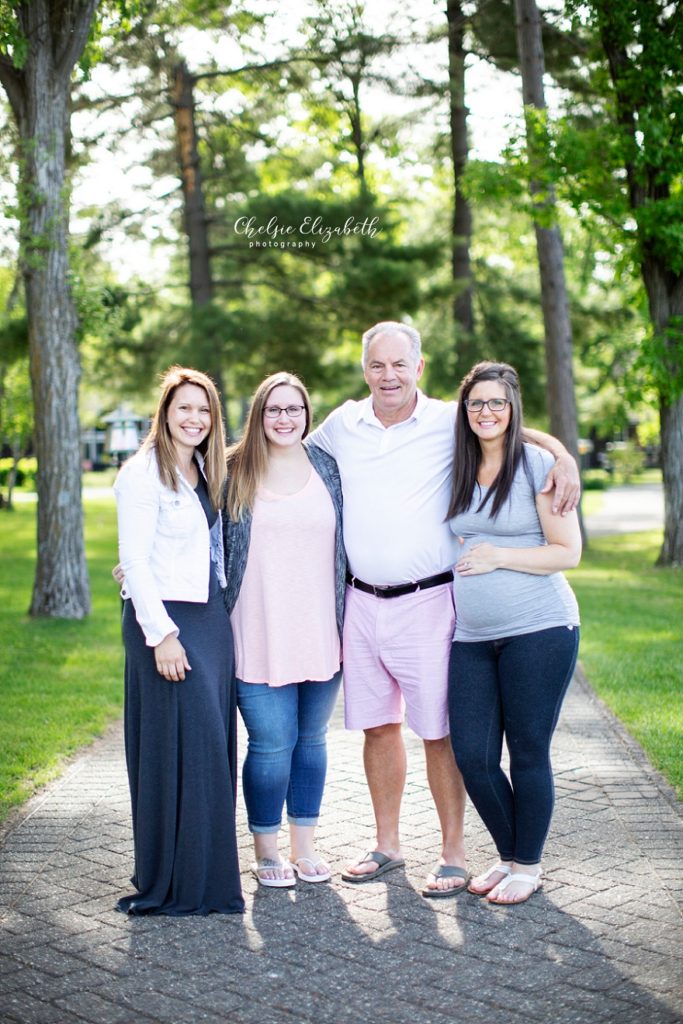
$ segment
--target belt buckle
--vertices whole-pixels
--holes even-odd
[[[383,596],[383,593],[392,589],[395,589],[390,585],[373,585],[372,588],[374,596]]]

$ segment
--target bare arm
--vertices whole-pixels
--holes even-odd
[[[558,439],[544,432],[524,427],[522,434],[524,440],[548,451],[555,457],[556,461],[547,478],[541,494],[552,494],[552,514],[564,516],[576,509],[580,496],[580,477],[576,461]]]
[[[578,519],[575,511],[559,517],[552,512],[552,500],[549,494],[540,492],[535,499],[541,526],[548,544],[529,548],[503,547],[485,543],[473,546],[455,565],[455,569],[461,576],[472,576],[490,572],[500,568],[514,571],[545,575],[575,567],[580,562],[582,544]]]

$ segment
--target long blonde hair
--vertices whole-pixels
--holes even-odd
[[[161,394],[149,433],[141,447],[141,451],[153,451],[156,457],[160,477],[163,483],[174,491],[178,491],[177,454],[168,426],[168,408],[178,387],[188,384],[200,387],[206,393],[211,419],[211,429],[206,438],[196,448],[203,456],[209,498],[214,509],[218,510],[222,506],[226,478],[225,443],[221,405],[216,385],[207,375],[191,368],[173,365],[161,375]]]
[[[263,414],[270,394],[277,386],[286,385],[293,387],[300,393],[305,411],[306,422],[302,437],[309,433],[312,420],[312,408],[310,398],[304,384],[294,375],[284,371],[268,376],[259,386],[254,394],[242,437],[239,441],[229,447],[227,454],[228,476],[227,513],[233,521],[242,520],[246,511],[252,511],[257,490],[266,472],[268,460],[268,445],[263,427]]]

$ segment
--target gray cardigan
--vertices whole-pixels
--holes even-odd
[[[336,524],[335,535],[335,573],[336,595],[336,616],[340,639],[342,634],[347,562],[343,543],[342,522],[342,493],[340,476],[334,459],[315,445],[304,443],[306,452],[313,467],[320,476],[330,495],[334,507]],[[248,511],[242,520],[232,521],[225,510],[223,516],[226,587],[224,591],[225,603],[229,613],[233,611],[242,583],[246,567],[250,540],[252,516]]]

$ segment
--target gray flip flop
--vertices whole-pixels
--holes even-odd
[[[443,878],[460,878],[464,880],[462,886],[457,886],[446,889],[428,888],[424,888],[420,894],[425,898],[429,898],[442,899],[456,896],[462,892],[467,891],[467,885],[471,877],[465,869],[457,866],[438,864],[431,872],[436,879]]]
[[[378,851],[372,851],[368,853],[358,862],[359,864],[373,862],[379,865],[375,870],[367,873],[358,875],[354,874],[342,873],[341,877],[343,881],[353,884],[362,884],[373,881],[387,872],[402,867],[406,864],[403,859],[393,859]]]

